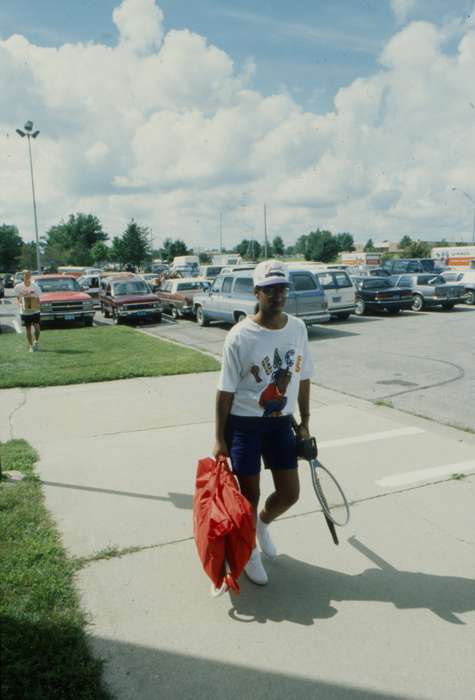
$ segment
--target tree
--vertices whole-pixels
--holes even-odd
[[[297,240],[297,241],[294,248],[296,253],[305,255],[307,245],[308,237],[307,235],[301,235]]]
[[[169,262],[172,262],[175,257],[190,254],[193,252],[192,249],[188,249],[184,241],[180,239],[175,239],[173,242],[171,238],[166,238],[160,251],[160,258]]]
[[[371,238],[370,237],[364,247],[364,252],[374,252],[375,250],[374,244]]]
[[[404,249],[410,246],[412,242],[412,240],[408,235],[404,235],[401,239],[398,245],[400,249]]]
[[[18,262],[18,268],[23,270],[24,269],[34,270],[37,266],[36,246],[35,242],[22,243],[20,256]],[[43,257],[42,263],[47,262]]]
[[[406,247],[404,251],[406,256],[410,258],[417,258],[430,257],[431,253],[431,245],[423,241],[412,241],[410,245]]]
[[[53,264],[91,265],[93,260],[91,251],[96,242],[105,242],[109,236],[103,231],[102,226],[98,218],[91,214],[78,213],[70,216],[67,222],[63,221],[49,229],[46,235],[46,245],[44,254]]]
[[[208,253],[203,252],[199,253],[199,260],[200,264],[211,264],[212,259],[210,254]]]
[[[263,252],[263,246],[257,241],[253,239],[243,239],[236,247],[235,245],[234,251],[240,254],[243,259],[256,260],[260,258]]]
[[[285,255],[288,256],[294,256],[295,254],[295,245],[290,245],[285,248]]]
[[[332,261],[336,259],[339,251],[337,241],[330,231],[322,231],[319,229],[308,234],[305,252],[305,259],[308,260],[327,262]]]
[[[275,236],[272,242],[272,254],[275,256],[280,256],[284,255],[285,249],[284,241],[283,240],[281,236]]]
[[[15,225],[2,224],[0,227],[0,271],[5,272],[11,272],[17,270],[22,249],[23,241]],[[34,266],[36,269],[36,260]]]
[[[142,266],[151,253],[150,242],[150,233],[147,228],[139,225],[132,219],[122,237],[121,242],[121,253],[123,258],[123,262],[136,266]]]
[[[336,239],[338,247],[339,252],[350,252],[355,250],[354,241],[353,236],[348,233],[344,232],[336,235]]]
[[[125,260],[124,251],[121,237],[115,236],[112,241],[112,244],[109,256],[112,261],[121,265],[124,264]]]
[[[103,241],[99,241],[95,243],[91,250],[91,255],[93,260],[96,265],[107,262],[109,258],[109,249]]]

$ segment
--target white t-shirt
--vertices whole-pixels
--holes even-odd
[[[273,330],[264,328],[248,318],[235,325],[228,334],[225,340],[221,373],[218,385],[219,390],[235,394],[230,414],[241,416],[268,417],[292,414],[296,408],[300,381],[310,379],[313,374],[313,364],[308,345],[307,329],[304,322],[294,316],[288,315],[286,324],[283,329]]]
[[[24,298],[29,296],[40,297],[41,291],[40,287],[36,283],[32,282],[27,286],[23,283],[17,284],[14,289],[15,296],[21,301],[21,313],[24,315],[30,315],[34,314],[39,313],[39,309],[33,310],[25,309],[24,304]]]

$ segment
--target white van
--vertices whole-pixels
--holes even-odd
[[[94,300],[94,307],[99,309],[100,305],[99,296],[101,281],[101,276],[98,274],[84,274],[77,279],[78,283],[84,291],[86,291]]]
[[[354,313],[356,304],[355,295],[355,288],[349,275],[345,270],[337,269],[326,269],[314,268],[312,271],[319,281],[324,290],[326,299],[328,304],[328,310],[332,318],[341,319],[347,319],[351,313]]]

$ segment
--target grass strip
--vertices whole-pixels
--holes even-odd
[[[33,471],[38,455],[24,440],[13,440],[0,445],[1,470],[19,470],[26,476],[21,482],[7,483],[4,479],[0,484],[0,529],[2,536],[0,547],[0,612],[2,632],[1,700],[64,700],[69,697],[78,700],[106,700],[112,697],[101,682],[102,663],[93,658],[88,646],[86,633],[87,619],[81,608],[73,580],[76,567],[73,561],[68,559],[57,531],[44,505],[40,482]]]
[[[179,346],[161,339],[150,337],[127,326],[86,328],[50,329],[41,332],[39,352],[29,353],[25,337],[17,334],[3,335],[0,345],[0,388],[25,387],[39,387],[105,381],[141,377],[183,374],[219,370],[219,365],[216,360],[195,350]]]

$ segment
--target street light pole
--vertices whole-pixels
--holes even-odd
[[[465,191],[461,189],[456,187],[452,187],[453,192],[454,191],[459,191],[466,196],[466,198],[470,201],[474,208],[473,213],[472,235],[472,243],[475,244],[475,201],[473,197]]]
[[[34,181],[32,159],[31,138],[35,139],[40,134],[39,130],[33,131],[33,121],[27,121],[24,127],[25,131],[18,129],[16,131],[22,138],[27,137],[28,141],[29,156],[32,192],[34,218],[36,242],[36,248],[37,268],[38,272],[41,272],[41,263],[39,243],[38,225],[35,190]]]

